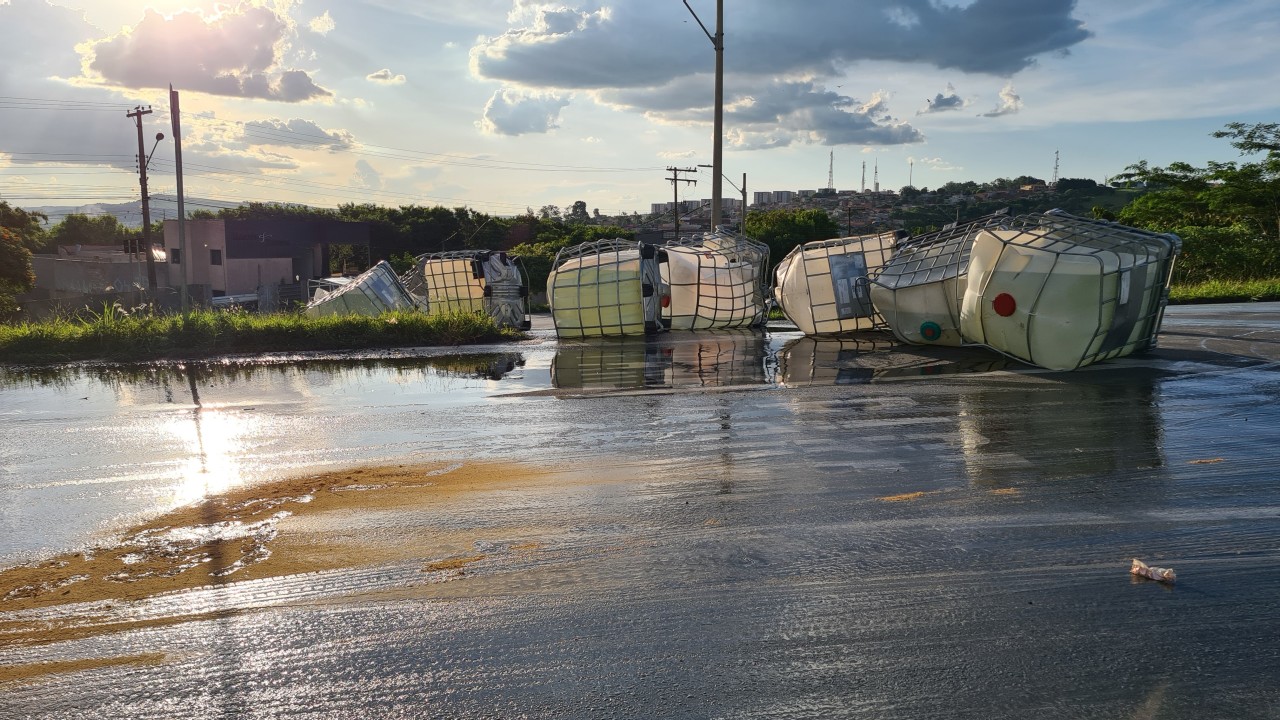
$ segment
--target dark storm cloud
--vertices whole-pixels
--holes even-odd
[[[1072,14],[1076,0],[978,0],[962,8],[930,0],[810,0],[802,4],[755,0],[739,0],[726,10],[726,106],[736,122],[776,126],[755,128],[766,146],[786,145],[789,139],[811,142],[885,144],[922,141],[919,131],[887,117],[887,107],[868,108],[858,101],[811,84],[809,80],[833,77],[860,60],[921,64],[964,72],[1010,76],[1034,63],[1041,54],[1066,51],[1091,35]],[[600,102],[672,122],[702,122],[712,100],[707,90],[714,54],[709,41],[681,4],[657,5],[639,0],[583,0],[571,6],[542,6],[532,0],[515,0],[507,32],[478,42],[471,50],[471,67],[476,76],[528,88],[586,90]],[[939,109],[963,107],[964,101],[953,94],[939,97]]]
[[[917,115],[949,111],[960,110],[968,104],[965,100],[958,95],[952,85],[948,84],[946,90],[946,94],[940,93],[936,94],[934,98],[927,100],[927,106],[921,110],[917,111]]]
[[[726,62],[732,71],[759,74],[833,74],[835,69],[864,59],[926,64],[941,68],[1006,76],[1028,67],[1038,55],[1065,50],[1091,36],[1071,14],[1076,0],[979,0],[963,8],[922,0],[810,0],[802,4],[755,0],[739,0],[726,13]],[[473,70],[482,77],[534,86],[588,89],[632,87],[660,84],[709,64],[710,44],[680,6],[658,9],[648,2],[634,0],[609,4],[585,1],[576,10],[525,8],[526,25],[478,43],[472,50]]]
[[[168,18],[148,9],[141,21],[131,29],[93,44],[89,67],[109,83],[134,88],[163,88],[171,84],[178,88],[217,95],[296,102],[331,96],[330,92],[318,86],[306,71],[281,67],[285,43],[294,33],[291,22],[270,8],[238,6],[207,20],[197,12],[179,12]]]

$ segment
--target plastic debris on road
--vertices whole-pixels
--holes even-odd
[[[1176,575],[1174,569],[1151,566],[1139,559],[1133,558],[1130,573],[1132,574],[1161,582],[1172,583],[1176,581]]]

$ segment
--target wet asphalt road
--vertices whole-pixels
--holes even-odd
[[[485,559],[462,576],[422,572],[423,562],[235,584],[125,607],[64,609],[141,617],[220,612],[220,617],[40,647],[0,649],[0,664],[162,652],[167,661],[60,675],[0,692],[0,717],[85,718],[263,717],[617,718],[1280,718],[1280,486],[1277,482],[1280,306],[1170,308],[1158,352],[1071,373],[1039,373],[979,351],[918,351],[875,339],[830,345],[779,332],[769,337],[668,335],[655,344],[546,343],[522,348],[521,380],[484,386],[475,402],[421,404],[410,391],[389,404],[373,379],[360,381],[379,401],[357,410],[282,402],[266,412],[303,419],[271,431],[292,438],[281,458],[312,441],[323,456],[336,440],[307,431],[322,416],[343,426],[337,449],[368,459],[416,454],[568,462],[582,471],[566,486],[479,494],[444,513],[419,509],[368,520],[371,533],[427,524],[451,531],[486,528]],[[1133,556],[1178,570],[1173,588],[1129,576]],[[200,389],[206,404],[235,395],[235,382],[209,382]],[[48,460],[12,454],[34,468]]]

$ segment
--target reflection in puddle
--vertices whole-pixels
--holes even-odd
[[[933,347],[923,348],[904,345],[883,334],[868,334],[858,337],[824,338],[805,336],[789,342],[778,354],[778,381],[788,387],[860,384],[885,379],[994,372],[1020,364],[984,350]]]
[[[199,404],[197,385],[223,385],[303,372],[324,376],[347,377],[363,374],[398,374],[425,378],[440,377],[464,379],[500,380],[526,363],[522,354],[510,352],[472,353],[427,356],[363,358],[312,358],[295,356],[222,360],[204,362],[119,365],[74,365],[51,367],[0,368],[0,388],[43,387],[68,388],[84,380],[92,380],[118,391],[129,386],[158,385],[164,388],[169,402],[173,402],[174,395],[191,393],[194,403]],[[185,388],[179,392],[174,386]]]
[[[749,330],[725,330],[712,333],[676,332],[652,336],[638,336],[592,339],[570,344],[562,343],[555,355],[551,369],[552,385],[557,388],[590,389],[621,389],[715,387],[765,384],[771,381],[766,372],[767,342],[764,334]]]
[[[1148,494],[1155,487],[1149,482],[1130,482],[1139,477],[1150,480],[1151,470],[1164,467],[1163,436],[1156,386],[1159,376],[1150,372],[1113,370],[1106,375],[1067,375],[1063,380],[1038,383],[975,384],[964,388],[957,397],[958,429],[966,472],[973,483],[988,487],[1004,487],[1040,481],[1079,478],[1098,483],[1095,490],[1079,488],[1078,496],[1114,497],[1116,493]]]

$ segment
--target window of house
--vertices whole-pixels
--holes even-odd
[[[210,264],[214,266],[219,266],[223,264],[222,257],[222,249],[210,249]]]
[[[181,264],[180,249],[176,248],[169,248],[169,259],[171,264]]]

